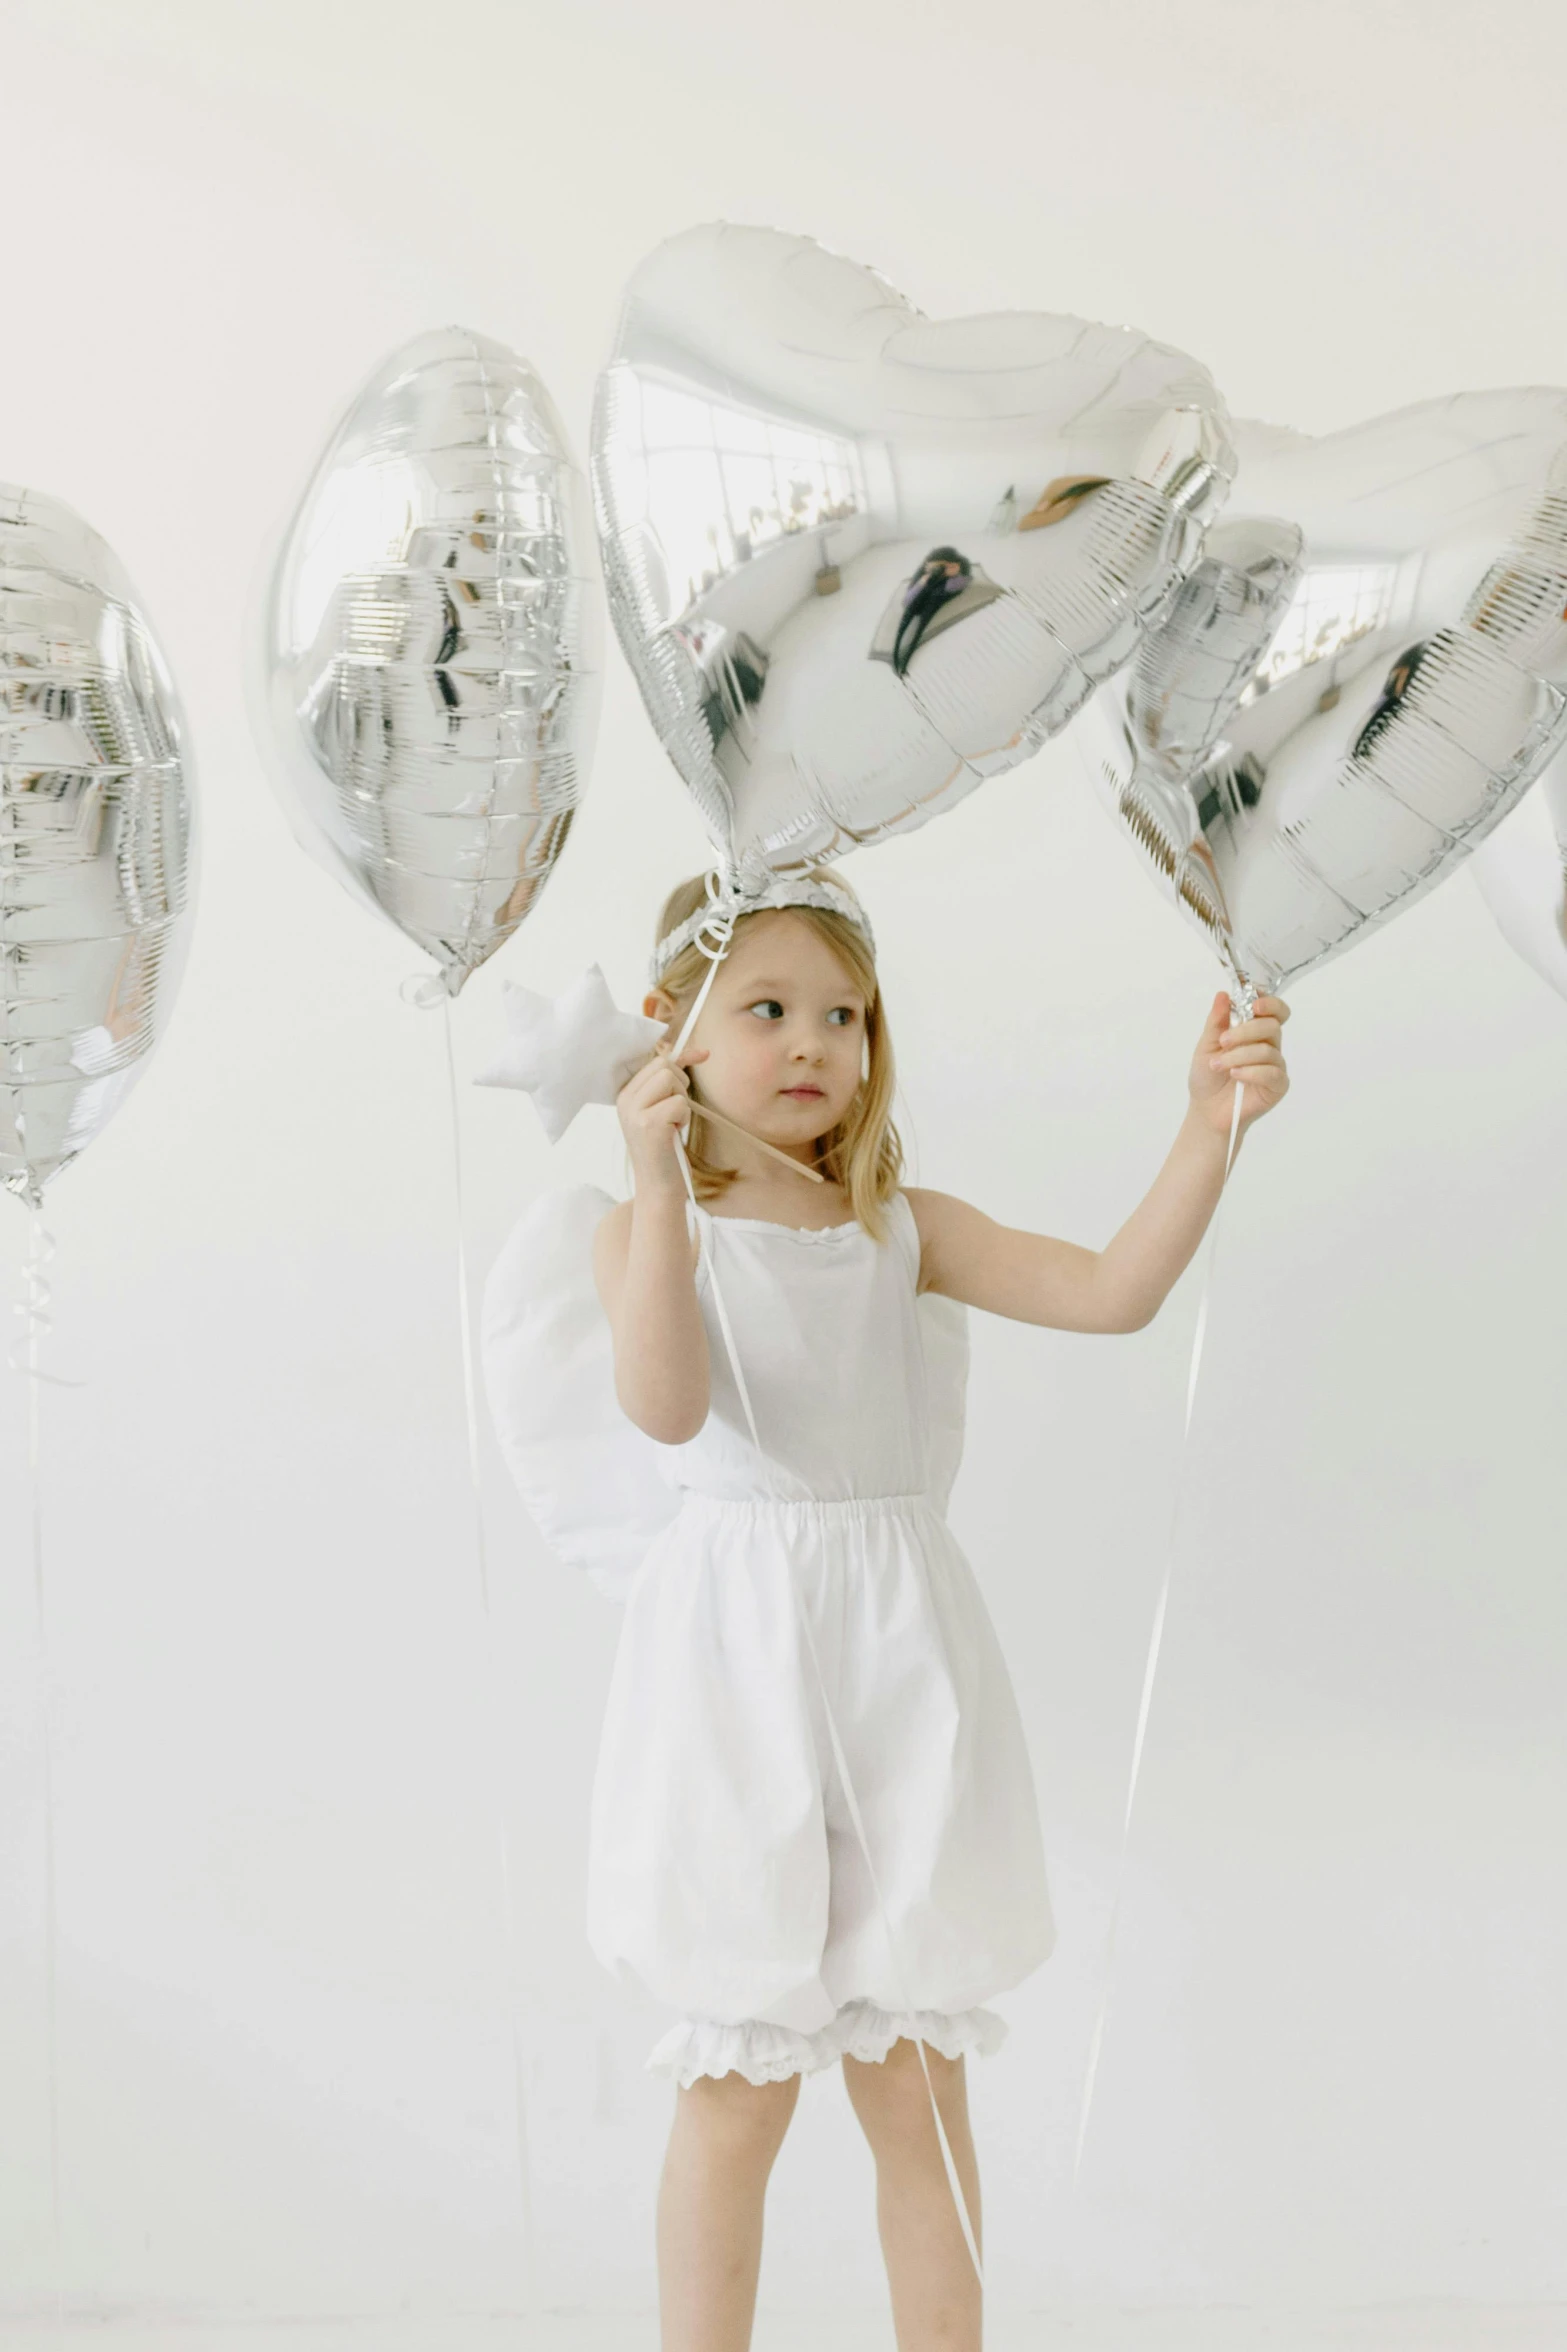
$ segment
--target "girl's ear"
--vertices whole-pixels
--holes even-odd
[[[674,1000],[664,989],[656,988],[645,993],[642,1009],[645,1016],[668,1023],[673,1016],[675,1008]]]

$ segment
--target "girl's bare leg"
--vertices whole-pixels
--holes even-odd
[[[915,2042],[900,2038],[881,2063],[842,2059],[847,2091],[876,2162],[878,2219],[899,2352],[981,2352],[981,2291],[955,2209]],[[968,2118],[964,2059],[948,2060],[927,2044],[925,2053],[936,2098],[982,2255],[978,2169]]]
[[[662,2352],[749,2352],[760,2263],[765,2188],[799,2094],[799,2074],[779,2083],[755,2085],[734,2071],[722,2077],[704,2077],[677,2092],[677,2107],[660,2183],[657,2228]]]

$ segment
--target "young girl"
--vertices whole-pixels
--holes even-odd
[[[965,2106],[964,2054],[994,2049],[1006,2027],[983,2003],[1031,1974],[1055,1942],[1031,1773],[1011,1683],[974,1576],[943,1515],[961,1433],[962,1304],[1069,1331],[1130,1332],[1146,1327],[1196,1250],[1221,1191],[1237,1073],[1243,1128],[1283,1098],[1282,999],[1259,997],[1252,1017],[1227,1029],[1228,997],[1216,995],[1190,1068],[1188,1114],[1147,1197],[1102,1251],[1002,1226],[959,1198],[901,1185],[892,1052],[865,913],[841,877],[823,867],[713,933],[711,876],[684,882],[665,903],[646,1013],[667,1023],[663,1044],[618,1094],[635,1195],[601,1216],[592,1245],[621,1411],[662,1449],[680,1503],[630,1583],[592,1800],[589,1937],[606,1966],[632,1974],[683,2015],[652,2057],[680,2086],[657,2209],[664,2352],[744,2352],[751,2335],[766,2182],[806,2073],[838,2061],[876,2162],[879,2223],[900,2352],[966,2352],[980,2343],[977,2171]]]

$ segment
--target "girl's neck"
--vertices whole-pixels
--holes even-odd
[[[851,1221],[851,1204],[842,1187],[828,1179],[818,1184],[805,1179],[795,1180],[781,1167],[762,1173],[739,1172],[732,1183],[704,1204],[715,1217],[734,1216],[794,1226],[824,1226]]]

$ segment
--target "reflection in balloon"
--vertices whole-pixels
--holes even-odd
[[[415,337],[377,369],[330,440],[283,544],[270,581],[252,691],[257,734],[299,839],[320,861],[434,958],[449,996],[517,930],[555,867],[584,786],[597,719],[601,634],[586,486],[546,389],[529,365],[497,343],[455,327]]]
[[[732,871],[792,870],[927,821],[1064,727],[1099,682],[1129,658],[1195,561],[1233,467],[1224,408],[1197,362],[1133,332],[1035,313],[929,322],[872,271],[776,230],[710,224],[672,239],[641,264],[628,288],[612,358],[599,382],[591,447],[610,611],[655,727]]]
[[[37,1209],[47,1184],[93,1141],[137,1081],[167,1024],[189,945],[195,853],[194,816],[182,715],[171,676],[125,572],[102,537],[65,504],[33,491],[0,484],[0,680],[4,733],[0,745],[0,1183]]]
[[[1243,981],[1271,991],[1342,951],[1433,888],[1509,813],[1567,734],[1567,395],[1550,389],[1466,394],[1424,404],[1318,440],[1243,423],[1235,427],[1241,465],[1229,508],[1161,627],[1097,703],[1084,742],[1101,795],[1157,880]]]

